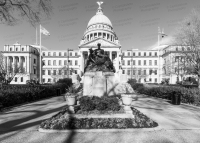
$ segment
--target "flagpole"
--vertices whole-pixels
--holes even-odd
[[[37,25],[36,28],[36,45],[38,45],[37,42]]]
[[[41,23],[40,26],[40,85],[42,82],[42,65],[41,62],[42,64],[41,59],[41,54],[42,50],[41,43]]]
[[[160,28],[158,26],[158,83],[160,83],[160,61],[159,54],[160,56],[159,52],[160,40]]]

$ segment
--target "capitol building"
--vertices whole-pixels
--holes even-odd
[[[137,49],[123,50],[120,40],[114,30],[112,23],[107,16],[105,16],[101,7],[99,6],[96,13],[89,21],[85,31],[82,38],[78,46],[77,50],[46,50],[41,52],[41,57],[42,63],[40,66],[40,51],[38,45],[23,45],[16,43],[13,45],[5,45],[3,53],[5,58],[7,69],[9,69],[9,66],[16,67],[13,65],[21,66],[24,74],[17,74],[11,83],[12,84],[26,84],[26,80],[38,80],[42,79],[41,83],[53,83],[57,81],[62,78],[70,77],[75,74],[79,74],[81,78],[84,74],[84,69],[89,52],[90,48],[96,49],[99,42],[101,47],[110,58],[116,70],[115,74],[117,78],[122,76],[128,79],[135,79],[139,82],[144,83],[144,82],[151,83],[159,83],[165,78],[169,78],[171,83],[176,83],[177,75],[170,72],[165,68],[164,68],[167,64],[170,55],[165,52],[174,47],[171,45],[165,45],[162,49],[158,50],[139,50]],[[162,33],[158,33],[158,36],[162,36]],[[177,47],[180,49],[181,47]]]

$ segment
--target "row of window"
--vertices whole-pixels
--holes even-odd
[[[43,52],[43,56],[68,56],[67,53],[68,52]],[[78,56],[78,54],[76,51],[75,54],[72,54],[72,52],[69,52],[69,56],[74,56],[72,55],[77,56]]]
[[[143,65],[147,65],[147,61],[149,66],[150,65],[151,67],[153,60],[148,60],[150,61],[144,60],[143,61]],[[138,60],[137,65],[142,65],[142,60]],[[127,65],[131,65],[131,60],[127,60]],[[132,65],[136,65],[136,60],[132,60]],[[156,67],[157,63],[157,60],[154,60],[154,64]],[[122,61],[122,65],[125,65],[125,61],[123,59]]]
[[[124,52],[122,53],[124,57],[125,56],[157,56],[157,52],[152,53],[154,52],[132,52],[132,55],[131,54],[131,52],[126,52],[128,54],[125,55],[125,52]]]
[[[59,66],[68,65],[69,62],[69,65],[73,65],[73,61],[71,60],[47,60],[45,61],[44,59],[43,63],[44,65],[48,65]],[[75,60],[74,65],[78,65],[78,60]],[[57,63],[57,61],[58,61],[58,62]],[[68,61],[68,62],[67,63],[67,61]]]
[[[47,70],[47,73],[46,70],[43,70],[42,73],[42,75],[68,75],[68,70]],[[69,71],[69,75],[73,75],[71,74],[73,73],[77,74],[77,70],[72,69],[74,70],[70,69]]]
[[[151,69],[149,70],[149,72],[147,73],[148,70],[134,70],[134,69],[132,71],[131,70],[127,70],[127,75],[131,75],[132,74],[132,75],[151,75],[151,74],[154,74],[157,75],[157,70],[153,70]],[[125,74],[125,70],[122,70],[122,73]],[[131,73],[132,72],[132,73]]]

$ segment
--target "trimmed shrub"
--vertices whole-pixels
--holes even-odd
[[[178,86],[164,86],[158,85],[160,86],[152,85],[154,86],[148,85],[141,85],[137,83],[133,84],[135,85],[131,85],[138,93],[143,94],[144,94],[155,97],[167,99],[171,100],[172,96],[176,95],[177,94],[181,95],[181,102],[183,103],[192,104],[198,106],[200,106],[200,90],[197,88],[186,88]]]
[[[3,86],[0,90],[0,110],[3,108],[20,104],[27,102],[30,102],[38,100],[49,97],[56,96],[56,90],[59,88],[61,91],[61,93],[65,93],[65,88],[68,87],[66,84],[53,84],[51,85],[30,85],[32,86],[26,85],[11,85]]]
[[[120,106],[118,102],[118,99],[115,97],[110,97],[104,96],[100,98],[101,97],[94,96],[92,97],[85,96],[81,97],[79,101],[80,101],[80,107],[82,111],[89,111],[96,110],[101,111],[105,110],[118,111],[120,110]]]

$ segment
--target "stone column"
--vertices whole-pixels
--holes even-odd
[[[18,67],[20,72],[22,72],[22,65],[21,60],[21,56],[18,56],[19,60]]]
[[[112,62],[112,51],[110,51],[110,58]]]
[[[25,65],[24,69],[25,67],[25,72],[29,72],[27,66],[28,65],[30,64],[28,63],[27,62],[27,56],[24,57],[25,61]],[[29,60],[29,59],[28,58],[28,60]]]
[[[116,59],[117,57],[116,62],[117,62],[116,65],[116,72],[120,71],[119,70],[119,52],[117,50],[117,54],[116,52],[117,56]]]
[[[8,73],[10,69],[9,68],[10,64],[10,60],[8,55],[7,57],[7,71]]]
[[[13,64],[12,62],[13,71],[14,73],[15,69],[16,65],[15,64],[16,60],[15,62],[15,56],[13,56]]]

